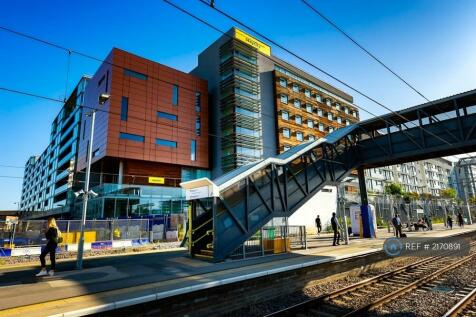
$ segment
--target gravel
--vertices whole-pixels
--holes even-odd
[[[265,302],[258,303],[238,310],[226,315],[231,317],[252,316],[262,316],[279,310],[312,298],[314,298],[337,290],[359,282],[365,279],[391,271],[403,266],[411,264],[419,260],[418,258],[410,257],[412,258],[399,258],[383,266],[375,266],[356,276],[349,276],[321,283],[305,289],[301,291],[278,297]]]
[[[398,316],[404,316],[411,313],[414,317],[425,317],[442,316],[463,297],[456,295],[459,293],[464,293],[463,287],[468,286],[475,287],[476,258],[464,264],[464,265],[446,273],[440,278],[434,281],[435,286],[431,290],[419,289],[410,292],[376,309],[374,316],[385,314],[398,314]]]

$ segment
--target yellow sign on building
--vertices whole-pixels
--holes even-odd
[[[150,177],[149,175],[148,180],[149,183],[158,184],[164,184],[165,182],[165,178],[161,177]]]
[[[271,55],[271,47],[251,36],[240,30],[235,28],[235,38],[255,48],[261,53],[266,55],[269,56]]]

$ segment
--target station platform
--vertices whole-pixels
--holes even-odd
[[[227,261],[219,263],[211,263],[189,258],[185,250],[87,259],[83,262],[85,268],[81,271],[74,270],[75,261],[64,261],[58,264],[56,277],[38,278],[34,276],[38,271],[38,267],[26,266],[0,268],[0,316],[80,316],[115,310],[134,305],[153,301],[228,284],[335,261],[342,261],[367,254],[381,252],[384,240],[394,235],[384,229],[378,231],[377,239],[360,239],[352,238],[349,245],[331,246],[332,240],[329,234],[310,237],[307,250],[301,250],[290,253],[242,260]],[[463,229],[457,228],[449,230],[440,225],[434,225],[434,230],[428,231],[406,232],[409,237],[445,237],[476,231],[476,225],[467,226]]]

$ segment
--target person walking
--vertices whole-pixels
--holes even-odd
[[[457,218],[458,220],[458,224],[460,228],[464,228],[464,220],[463,216],[461,212],[458,212]]]
[[[322,227],[321,220],[319,215],[318,214],[315,220],[316,225],[317,229],[317,234],[319,235],[322,229]]]
[[[452,229],[453,224],[453,220],[451,216],[452,215],[448,215],[447,218],[447,227],[450,229]]]
[[[61,234],[57,226],[56,221],[54,217],[49,217],[47,223],[47,230],[45,236],[47,240],[47,244],[43,249],[40,256],[41,268],[40,272],[35,276],[39,277],[48,275],[53,277],[56,269],[56,259],[55,257],[56,249],[58,245]],[[47,273],[46,267],[46,263],[45,258],[48,253],[50,254],[51,269]]]
[[[340,245],[340,226],[337,219],[335,211],[334,213],[333,211],[331,220],[331,224],[333,231],[334,235],[333,236],[333,246]]]

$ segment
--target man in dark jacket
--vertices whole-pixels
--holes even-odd
[[[333,230],[334,235],[333,238],[333,246],[340,245],[340,234],[339,229],[340,231],[340,226],[337,219],[335,211],[332,215],[331,221],[331,225]]]
[[[395,214],[395,216],[392,220],[392,223],[395,229],[395,234],[397,238],[402,236],[402,227],[401,220],[398,214]]]
[[[322,229],[321,219],[320,218],[318,214],[315,220],[316,225],[317,229],[317,234],[319,235]]]

